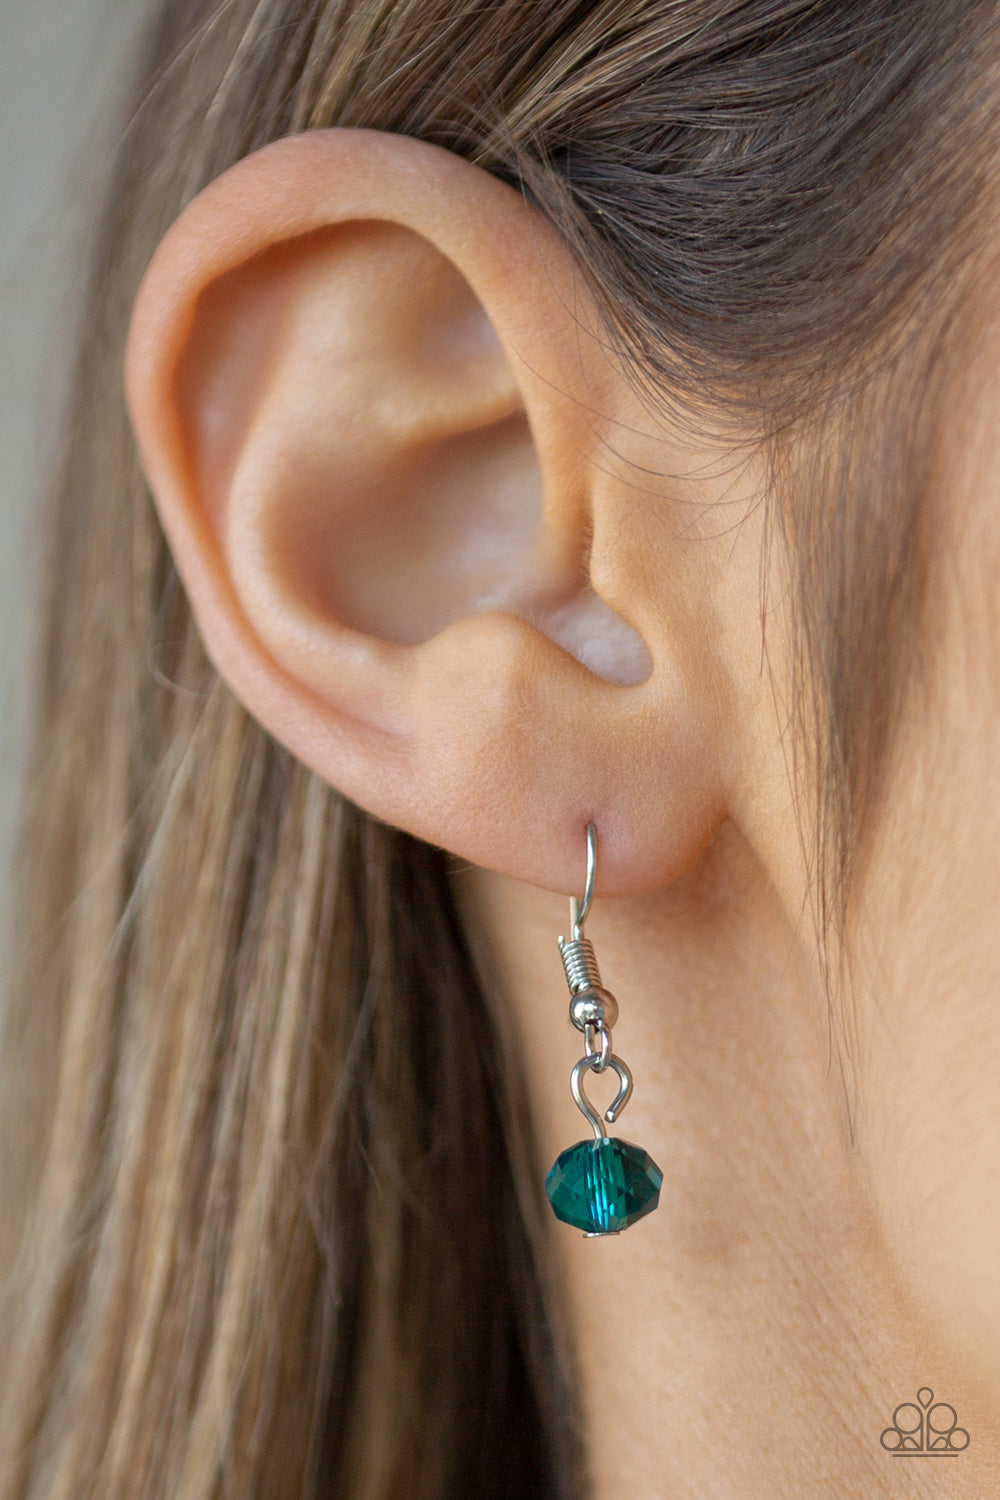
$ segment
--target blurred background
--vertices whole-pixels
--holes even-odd
[[[129,74],[130,60],[148,7],[144,0],[0,0],[0,919],[6,910],[11,870],[11,840],[25,724],[25,667],[30,640],[33,561],[38,542],[34,505],[55,450],[75,302],[85,271],[85,245],[90,215],[99,196]]]

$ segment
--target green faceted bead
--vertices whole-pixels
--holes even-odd
[[[545,1179],[545,1188],[557,1218],[591,1234],[617,1233],[657,1207],[663,1173],[644,1149],[623,1139],[608,1137],[580,1141],[560,1153]]]

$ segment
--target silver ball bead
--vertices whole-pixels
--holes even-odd
[[[602,1025],[609,1030],[617,1023],[619,1011],[618,1004],[613,994],[601,987],[592,986],[578,992],[571,997],[569,1011],[571,1021],[576,1028],[583,1032],[588,1026]]]

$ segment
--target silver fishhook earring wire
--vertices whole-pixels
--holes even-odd
[[[633,1081],[629,1068],[613,1051],[612,1031],[620,1011],[614,995],[603,986],[593,946],[583,930],[593,902],[597,873],[597,833],[593,821],[586,824],[587,863],[583,899],[570,898],[570,939],[559,936],[558,945],[570,994],[569,1020],[585,1037],[585,1053],[571,1070],[570,1086],[574,1101],[593,1129],[595,1139],[581,1141],[561,1152],[546,1177],[545,1188],[557,1218],[582,1229],[588,1237],[618,1233],[657,1207],[663,1172],[643,1148],[623,1139],[608,1137],[604,1122],[614,1123],[632,1095]],[[602,1117],[587,1098],[583,1085],[584,1075],[592,1070],[603,1074],[610,1066],[618,1076],[621,1088]]]

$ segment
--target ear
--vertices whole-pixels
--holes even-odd
[[[651,574],[656,533],[641,521],[635,486],[609,459],[608,430],[632,431],[642,412],[600,337],[598,320],[560,238],[514,189],[445,150],[409,138],[339,129],[286,138],[241,161],[192,201],[160,245],[137,297],[126,357],[127,396],[143,464],[209,655],[254,716],[309,766],[369,812],[476,863],[556,891],[580,887],[587,820],[599,829],[601,892],[624,893],[674,878],[692,863],[725,814],[717,754],[716,703],[700,655],[654,607],[671,559]]]

